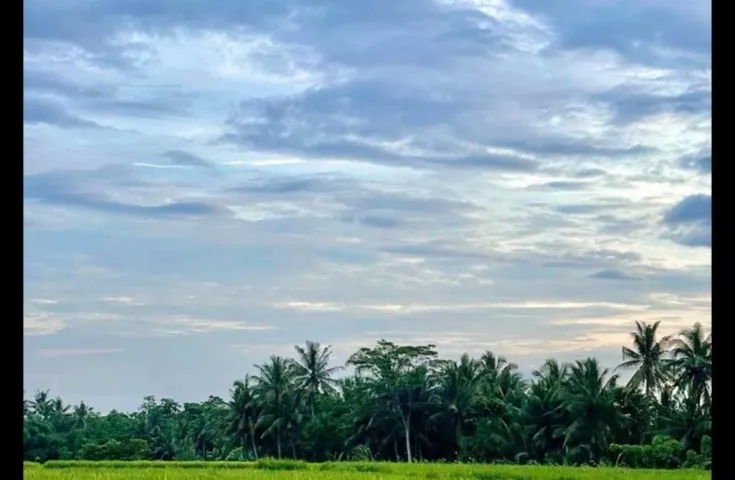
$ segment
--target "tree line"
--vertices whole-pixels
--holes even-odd
[[[264,457],[296,458],[314,462],[340,460],[502,462],[564,464],[607,464],[654,467],[708,466],[711,444],[711,401],[712,343],[699,324],[670,337],[658,338],[659,324],[636,323],[629,346],[622,347],[622,363],[612,371],[602,367],[594,357],[566,364],[550,358],[526,380],[513,362],[487,351],[477,359],[465,354],[458,360],[440,359],[434,345],[401,345],[383,340],[352,353],[346,365],[354,368],[354,374],[335,378],[342,366],[330,365],[331,347],[312,342],[296,347],[293,359],[273,355],[265,364],[255,366],[256,374],[234,382],[228,399],[212,396],[202,402],[181,404],[170,398],[145,397],[137,412],[99,414],[83,402],[73,407],[43,391],[36,391],[30,400],[24,400],[24,459],[34,462],[56,459],[117,460],[252,460]],[[626,369],[633,373],[626,385],[620,383],[618,373]]]

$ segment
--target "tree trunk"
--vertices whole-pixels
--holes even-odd
[[[399,462],[400,460],[397,443],[397,438],[394,432],[393,437],[393,443],[395,456],[396,462]]]
[[[297,457],[295,447],[295,442],[293,437],[292,436],[290,443],[291,443],[292,455],[293,459],[296,459]]]
[[[256,445],[254,431],[250,433],[250,435],[252,450],[255,460],[258,460],[258,456],[257,447]]]
[[[278,429],[277,434],[277,448],[278,458],[281,459],[282,457],[281,446],[281,442],[280,429]]]
[[[407,452],[407,462],[410,463],[412,462],[412,458],[410,432],[410,419],[411,415],[410,412],[406,418],[402,417],[405,433],[405,441]]]

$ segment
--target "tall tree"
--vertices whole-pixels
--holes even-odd
[[[596,359],[590,358],[583,361],[578,361],[572,366],[566,388],[565,405],[573,422],[568,426],[564,445],[588,451],[590,461],[597,462],[613,440],[613,427],[623,419],[615,403],[615,391],[617,375],[608,375],[608,370],[600,367]]]
[[[684,330],[675,338],[671,340],[671,356],[670,367],[675,376],[674,382],[676,387],[688,391],[698,402],[703,400],[709,403],[712,374],[712,333],[705,337],[703,329],[700,323],[696,323],[693,328]]]
[[[246,375],[244,380],[238,380],[233,383],[233,387],[230,391],[231,398],[228,404],[229,410],[227,432],[236,434],[242,447],[245,448],[249,441],[252,455],[256,460],[258,457],[258,452],[255,435],[257,422],[259,417],[259,409],[249,375]]]
[[[453,424],[455,439],[458,450],[461,450],[466,424],[473,411],[477,409],[481,400],[478,388],[482,375],[479,362],[471,358],[467,354],[463,354],[458,362],[451,361],[445,363],[437,373],[438,388],[437,392],[439,401],[442,407],[433,417],[434,420],[448,420]]]
[[[293,387],[294,376],[291,361],[282,357],[273,355],[268,362],[262,365],[255,365],[258,375],[252,377],[257,383],[256,390],[259,396],[263,409],[257,427],[265,428],[262,437],[275,436],[277,445],[278,458],[282,458],[282,437],[285,429],[284,418],[287,409],[290,405],[287,396]]]
[[[400,345],[381,339],[375,348],[363,347],[349,358],[348,364],[354,366],[358,374],[368,374],[371,381],[371,386],[376,396],[391,411],[397,415],[403,427],[407,462],[412,462],[413,458],[411,425],[414,412],[426,402],[432,387],[430,371],[438,355],[434,345],[422,345],[418,346]]]
[[[314,407],[318,394],[336,394],[335,384],[338,382],[331,376],[343,368],[341,366],[329,367],[329,361],[331,354],[331,345],[321,348],[319,343],[307,341],[305,347],[295,346],[298,357],[293,363],[293,367],[295,379],[298,388],[303,392],[307,392],[307,403],[310,409],[311,417],[315,417]]]
[[[633,349],[623,345],[622,350],[623,362],[616,368],[621,369],[636,369],[628,383],[629,388],[638,388],[643,386],[646,395],[650,396],[661,387],[666,377],[665,364],[666,350],[662,342],[657,339],[657,333],[660,323],[649,324],[636,322],[636,331],[631,333]]]

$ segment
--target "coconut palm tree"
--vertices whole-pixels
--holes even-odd
[[[268,362],[262,365],[254,365],[259,374],[251,378],[257,382],[256,391],[263,410],[256,426],[264,429],[263,437],[275,435],[277,444],[278,458],[282,457],[282,438],[284,431],[284,425],[281,419],[288,402],[287,396],[294,386],[294,378],[292,366],[292,362],[282,357],[273,355]]]
[[[293,361],[292,366],[296,384],[298,389],[307,393],[307,403],[309,406],[312,418],[315,416],[314,407],[317,395],[321,393],[327,393],[332,394],[336,392],[335,386],[338,382],[331,376],[343,368],[341,366],[329,367],[329,361],[331,354],[331,345],[321,348],[319,343],[307,341],[305,348],[297,345],[294,347],[298,355],[298,359]]]
[[[700,323],[696,323],[693,328],[684,330],[675,338],[670,341],[670,354],[672,358],[669,363],[670,369],[674,376],[674,383],[677,388],[688,391],[691,396],[698,402],[702,401],[709,402],[712,376],[712,337],[711,332],[706,338]]]
[[[551,456],[558,455],[562,448],[567,414],[564,403],[563,388],[569,372],[568,366],[559,364],[555,359],[548,359],[540,369],[532,372],[534,380],[529,389],[526,407],[527,423],[529,429],[530,443],[536,453],[537,460],[543,460]]]
[[[73,410],[74,426],[82,430],[86,429],[87,423],[88,418],[93,414],[92,408],[88,406],[82,401],[78,406],[75,406]]]
[[[706,435],[711,434],[712,423],[711,414],[706,405],[699,404],[695,397],[689,396],[680,398],[673,407],[664,413],[661,432],[670,436],[681,442],[686,449],[691,449],[699,453],[702,439]]]
[[[665,341],[658,341],[656,337],[660,322],[649,324],[636,322],[636,331],[630,333],[633,343],[633,349],[623,345],[622,350],[623,362],[615,369],[636,369],[626,386],[636,389],[643,385],[646,396],[650,396],[659,389],[666,379],[665,363],[667,350],[663,347]]]
[[[227,419],[227,432],[236,434],[241,441],[242,448],[244,448],[249,439],[253,456],[257,459],[258,453],[255,435],[256,426],[259,416],[260,410],[258,406],[250,377],[247,374],[244,379],[235,381],[231,390],[231,400],[228,402],[229,412]]]
[[[506,358],[502,356],[496,356],[492,351],[487,351],[479,358],[479,369],[482,378],[480,388],[484,395],[489,396],[502,398],[506,392],[500,392],[501,385],[504,381],[506,388],[509,383],[516,383],[521,378],[515,379],[519,367],[514,363],[508,362]]]
[[[445,419],[449,421],[454,425],[456,446],[461,447],[464,427],[470,414],[478,405],[480,401],[478,386],[482,378],[479,363],[464,353],[458,362],[447,362],[437,375],[437,399],[442,408],[430,419],[435,423]]]
[[[618,375],[608,375],[608,369],[602,369],[595,358],[589,358],[584,361],[578,361],[573,365],[566,385],[565,400],[565,406],[573,422],[569,425],[564,442],[565,447],[576,447],[586,449],[589,453],[590,461],[594,462],[598,461],[612,440],[612,427],[623,420],[622,415],[618,410],[615,401],[615,389]]]

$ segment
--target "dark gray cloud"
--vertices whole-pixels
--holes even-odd
[[[655,54],[651,47],[659,46],[696,53],[707,57],[711,51],[711,3],[702,1],[674,2],[643,0],[622,0],[590,3],[585,0],[563,0],[550,3],[543,0],[512,0],[513,5],[548,19],[561,35],[559,47],[566,48],[611,49],[638,62],[653,63],[663,66],[680,66],[687,58],[668,59]]]
[[[103,194],[91,191],[84,180],[102,176],[100,171],[87,172],[67,172],[59,171],[46,173],[29,175],[24,177],[24,198],[50,204],[83,208],[116,214],[132,215],[143,217],[195,217],[225,214],[225,210],[218,206],[204,202],[194,201],[179,201],[158,205],[142,205],[120,202],[112,200]],[[119,187],[122,182],[116,182]]]
[[[668,238],[682,245],[693,247],[711,247],[712,243],[712,239],[711,228],[703,226],[696,226],[694,227],[677,229],[668,235]]]
[[[687,155],[679,159],[679,163],[683,168],[697,171],[704,174],[711,174],[712,168],[712,160],[711,151],[706,153],[700,153],[692,155]]]
[[[609,249],[601,249],[578,252],[568,252],[560,254],[554,254],[550,253],[540,254],[534,259],[534,263],[550,268],[562,268],[581,269],[602,268],[605,270],[613,270],[618,265],[634,264],[639,262],[643,259],[640,254],[630,251],[621,251]]]
[[[439,63],[447,60],[447,51],[469,54],[489,54],[491,47],[499,48],[505,46],[493,28],[477,29],[478,22],[489,23],[493,21],[473,9],[443,6],[428,0],[405,0],[401,2],[381,2],[374,4],[351,0],[336,2],[317,0],[302,2],[291,0],[240,2],[236,0],[223,0],[213,4],[192,0],[181,2],[162,1],[152,7],[146,2],[101,0],[90,5],[70,3],[48,5],[40,0],[29,0],[24,6],[24,36],[34,40],[50,40],[70,42],[94,54],[94,60],[109,65],[135,69],[135,64],[126,53],[126,47],[113,43],[112,36],[126,26],[157,34],[171,34],[178,28],[225,31],[246,28],[251,31],[266,33],[280,41],[294,42],[317,49],[329,61],[362,66],[374,64]],[[282,28],[286,24],[297,25],[298,29]],[[272,63],[268,58],[263,58],[265,64]]]
[[[590,188],[591,184],[587,182],[573,181],[552,181],[536,185],[532,185],[527,188],[534,190],[552,190],[569,191],[584,190]]]
[[[592,278],[605,280],[626,281],[640,281],[643,279],[639,276],[633,275],[617,269],[606,269],[593,273],[587,277]]]
[[[100,82],[93,77],[83,83],[72,80],[63,75],[34,66],[24,66],[24,89],[27,108],[53,110],[73,108],[82,108],[88,111],[103,112],[109,115],[143,118],[186,117],[190,115],[189,111],[192,104],[198,98],[198,94],[191,92],[184,92],[176,85],[159,85],[148,83],[142,85],[133,83],[125,88]],[[129,98],[131,89],[137,90],[135,99]],[[64,99],[69,107],[62,103],[57,99]],[[122,94],[126,88],[128,93]]]
[[[615,113],[612,122],[619,125],[628,125],[652,116],[667,113],[679,115],[690,115],[709,116],[711,112],[711,93],[708,89],[688,92],[674,96],[658,95],[631,90],[629,87],[625,88],[621,87],[596,96],[594,99],[607,103]]]
[[[233,193],[275,195],[284,195],[349,192],[351,188],[356,188],[358,184],[341,179],[337,180],[323,178],[314,176],[305,178],[261,178],[239,186],[228,189],[227,192]]]
[[[381,229],[395,229],[406,225],[406,222],[400,219],[384,216],[371,215],[359,216],[348,216],[350,215],[341,217],[341,221],[348,224],[359,224],[367,227]]]
[[[172,165],[198,167],[214,172],[218,172],[218,171],[214,164],[200,157],[184,151],[178,150],[172,150],[164,153],[163,156],[167,158]]]
[[[472,249],[467,246],[462,246],[443,241],[429,241],[425,242],[416,242],[399,245],[391,245],[380,248],[380,251],[387,253],[423,258],[427,257],[432,258],[447,260],[465,259],[466,260],[487,260],[491,257],[488,254]]]
[[[664,217],[664,223],[671,225],[681,224],[702,223],[710,224],[711,220],[711,196],[704,194],[696,194],[684,198],[667,211]]]
[[[591,178],[600,177],[605,175],[608,173],[604,170],[599,168],[589,168],[583,169],[578,171],[574,173],[574,176],[578,178]]]
[[[67,79],[54,72],[25,66],[24,71],[23,80],[24,92],[37,94],[42,93],[48,93],[64,97],[87,98],[105,98],[113,96],[118,88],[105,85],[84,85]]]
[[[231,131],[221,137],[223,141],[251,148],[316,157],[334,157],[388,164],[439,167],[444,166],[484,168],[511,171],[534,171],[539,167],[536,161],[517,156],[480,154],[457,154],[457,142],[474,142],[519,150],[530,154],[547,155],[615,157],[633,157],[656,150],[646,146],[616,147],[597,145],[592,140],[555,138],[526,126],[491,122],[484,125],[466,125],[463,119],[469,112],[485,116],[485,112],[471,96],[463,95],[441,82],[424,79],[419,83],[409,85],[395,78],[356,80],[336,86],[313,89],[302,94],[285,97],[251,100],[241,103],[227,121]],[[406,135],[421,136],[422,132],[449,129],[457,134],[442,141],[424,142],[428,154],[419,156],[399,153],[374,146],[381,143],[402,141]],[[483,100],[491,104],[496,96],[499,104],[503,97],[488,93]],[[502,132],[527,139],[514,140]]]
[[[684,198],[665,213],[663,223],[668,226],[669,230],[665,236],[673,241],[682,245],[694,247],[711,247],[711,195],[695,194]]]
[[[157,35],[169,35],[180,27],[212,31],[247,27],[249,31],[267,33],[273,40],[313,50],[319,65],[359,69],[370,73],[285,98],[256,99],[242,103],[229,122],[230,130],[222,139],[248,148],[313,157],[333,157],[382,163],[432,167],[452,166],[527,172],[538,168],[536,161],[508,156],[458,152],[458,144],[497,145],[540,155],[634,157],[654,150],[642,145],[613,147],[588,138],[572,139],[530,127],[532,117],[551,107],[584,100],[585,94],[538,86],[515,106],[520,112],[507,112],[514,120],[495,120],[495,111],[508,109],[505,92],[507,80],[500,75],[494,88],[479,88],[473,67],[459,68],[457,77],[447,76],[445,70],[458,67],[459,58],[483,64],[496,56],[518,48],[511,39],[521,27],[483,13],[467,4],[441,4],[427,0],[363,4],[359,2],[290,1],[258,2],[245,6],[233,0],[223,0],[215,6],[191,0],[182,4],[165,1],[154,8],[137,1],[120,3],[104,0],[86,6],[71,4],[48,6],[43,2],[29,1],[24,25],[27,39],[66,40],[101,56],[108,52],[114,64],[128,47],[131,59],[138,45],[112,45],[109,41],[122,27],[134,28]],[[101,97],[93,88],[94,108],[127,116],[188,115],[192,94],[168,89],[143,101]],[[598,30],[597,23],[613,22],[621,39],[627,36],[620,19],[620,8],[614,6],[615,15],[598,20],[596,15],[575,13],[563,27],[565,33],[579,34],[578,28]],[[421,155],[401,154],[375,146],[407,138],[436,138],[434,146]],[[634,8],[645,24],[652,12],[666,12],[658,17],[658,28],[674,28],[689,20],[668,8]],[[630,109],[641,105],[641,99],[629,99],[616,90],[608,95],[617,108]],[[257,52],[252,58],[261,68],[278,68],[268,48],[259,58]],[[556,13],[539,4],[521,2],[520,6],[557,20]],[[572,9],[606,14],[608,8],[580,8],[582,4],[567,2]],[[49,80],[34,79],[37,87],[63,88]],[[522,27],[541,36],[543,28],[528,22]],[[580,42],[566,40],[549,48],[572,47]],[[282,65],[303,61],[301,55],[295,55]],[[685,105],[690,99],[668,100]],[[53,26],[47,23],[50,17],[57,19]]]
[[[97,123],[85,120],[75,115],[68,110],[64,104],[52,98],[29,95],[24,95],[24,124],[45,124],[57,126],[63,128],[101,128]]]
[[[607,205],[596,203],[584,203],[582,204],[567,204],[554,207],[554,210],[561,213],[578,215],[576,214],[593,214],[602,210],[606,210],[609,208]]]
[[[481,207],[470,202],[433,197],[413,191],[397,192],[387,191],[381,183],[364,183],[344,177],[321,175],[292,177],[279,175],[258,177],[242,185],[224,190],[224,194],[239,202],[258,202],[269,203],[276,199],[282,202],[288,202],[318,214],[333,213],[333,218],[344,224],[360,225],[377,229],[395,229],[399,228],[412,229],[419,226],[448,228],[465,226],[474,223],[466,214],[481,211]]]

